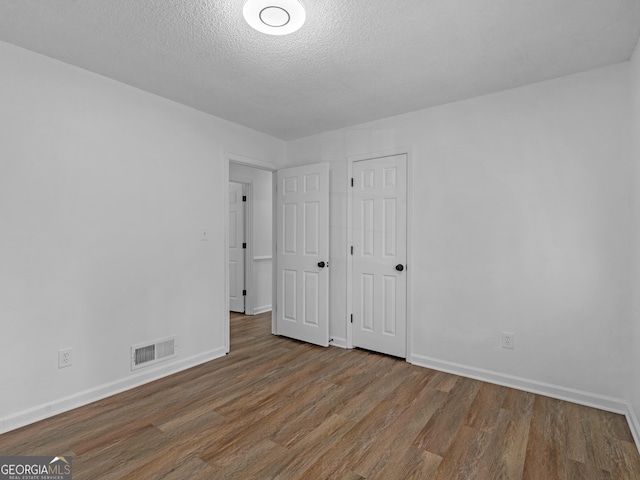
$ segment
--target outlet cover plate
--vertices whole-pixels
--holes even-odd
[[[513,333],[503,332],[502,335],[502,348],[506,349],[510,349],[513,350],[514,348],[514,335]]]
[[[72,348],[65,348],[67,349],[62,349],[58,351],[58,367],[59,369],[71,366],[73,358],[72,357]]]

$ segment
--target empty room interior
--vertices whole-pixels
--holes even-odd
[[[4,0],[0,2],[0,318],[1,334],[0,457],[48,456],[69,459],[75,478],[274,478],[640,479],[640,2],[636,0],[463,1],[459,0],[228,0],[142,1]]]

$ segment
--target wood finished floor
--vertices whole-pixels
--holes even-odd
[[[232,316],[231,353],[225,357],[135,389],[0,436],[0,455],[72,455],[74,479],[164,478],[171,479],[492,479],[640,479],[640,457],[623,416],[419,367],[396,359],[363,351],[318,347],[270,335],[270,314],[254,317]]]

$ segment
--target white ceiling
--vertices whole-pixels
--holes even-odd
[[[242,18],[242,0],[0,0],[0,40],[15,44],[272,135],[287,140],[548,79],[629,60],[640,31],[640,0],[304,0],[308,22],[296,33],[282,37],[268,36],[252,30]]]

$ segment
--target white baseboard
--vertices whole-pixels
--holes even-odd
[[[345,338],[336,337],[332,337],[330,341],[330,345],[342,348],[347,348],[347,342]]]
[[[418,355],[414,355],[406,361],[416,365],[483,381],[558,399],[619,414],[627,415],[630,409],[627,402],[621,399],[606,396],[555,385],[478,368]]]
[[[213,350],[168,364],[159,366],[145,371],[139,371],[123,379],[73,394],[67,397],[11,414],[0,418],[0,434],[10,431],[88,404],[176,373],[224,356],[226,352],[224,346]]]
[[[629,426],[637,448],[640,453],[640,423],[636,414],[632,406],[628,405],[626,416]]]
[[[263,313],[268,312],[272,310],[272,306],[270,305],[264,305],[266,306],[257,307],[253,309],[253,315],[257,315]]]

